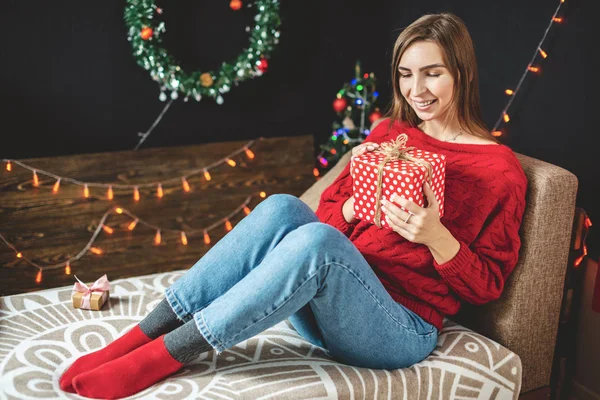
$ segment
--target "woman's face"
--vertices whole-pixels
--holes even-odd
[[[427,41],[418,41],[409,46],[402,55],[399,65],[399,84],[402,95],[414,110],[419,118],[424,121],[436,120],[443,121],[446,114],[450,109],[450,102],[453,94],[454,80],[448,69],[444,66],[442,52],[440,48],[436,43]]]

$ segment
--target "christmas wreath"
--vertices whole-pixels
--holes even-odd
[[[162,41],[162,36],[166,31],[165,23],[160,21],[163,10],[155,5],[155,0],[126,0],[124,18],[128,31],[128,40],[132,43],[134,57],[139,65],[150,72],[152,79],[158,82],[161,87],[160,100],[165,101],[169,91],[171,99],[177,99],[180,93],[184,95],[184,101],[191,97],[198,101],[204,96],[213,97],[219,105],[223,103],[222,95],[230,90],[232,85],[237,85],[247,79],[262,75],[267,70],[269,57],[278,42],[280,21],[278,0],[255,0],[247,7],[257,7],[253,27],[247,26],[245,31],[250,32],[249,46],[243,50],[232,63],[223,62],[217,71],[198,71],[186,72],[179,66],[177,61],[163,48],[159,46]],[[229,5],[235,12],[242,7],[242,0],[231,0]]]

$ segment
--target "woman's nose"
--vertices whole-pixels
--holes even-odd
[[[415,78],[414,81],[412,91],[413,96],[417,97],[421,94],[426,92],[426,87],[422,79]]]

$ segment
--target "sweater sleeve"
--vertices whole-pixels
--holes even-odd
[[[343,216],[342,208],[346,200],[353,195],[353,191],[352,178],[350,174],[350,161],[332,184],[324,190],[320,198],[320,202],[316,212],[316,214],[320,221],[333,226],[349,237],[358,221],[352,223],[348,223]]]
[[[461,298],[470,303],[480,305],[499,298],[503,290],[506,279],[513,270],[518,261],[518,255],[521,244],[519,232],[525,207],[526,179],[523,173],[524,183],[519,183],[511,186],[513,190],[507,190],[507,194],[498,202],[488,217],[479,235],[470,245],[459,239],[460,249],[453,259],[441,265],[434,260],[434,267],[448,284]]]
[[[349,224],[344,218],[342,210],[345,201],[353,195],[353,180],[350,174],[350,166],[351,162],[348,162],[344,169],[332,184],[324,190],[320,198],[320,202],[318,207],[316,213],[320,221],[332,225],[349,237],[359,221],[357,220]],[[385,136],[385,126],[388,124],[378,124],[377,128],[372,130],[371,133],[363,142],[372,142],[381,143]]]

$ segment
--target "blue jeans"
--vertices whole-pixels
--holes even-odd
[[[290,195],[278,194],[267,198],[243,219],[187,272],[166,290],[167,301],[182,321],[188,321],[193,318],[199,330],[208,342],[218,353],[258,334],[287,318],[302,337],[311,343],[326,350],[333,359],[344,364],[377,369],[394,369],[408,367],[426,358],[436,346],[438,333],[436,328],[416,314],[393,300],[367,262],[350,240],[334,227],[320,222],[314,212],[298,198]]]

